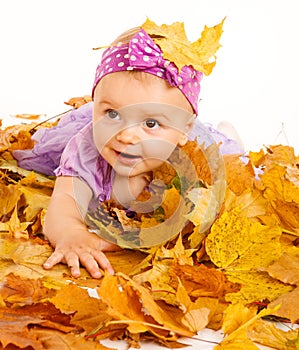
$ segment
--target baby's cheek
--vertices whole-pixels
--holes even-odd
[[[174,150],[176,146],[177,145],[170,142],[159,139],[160,140],[154,139],[156,140],[151,140],[143,141],[142,147],[143,149],[143,157],[146,158],[152,158],[163,161],[167,160]]]

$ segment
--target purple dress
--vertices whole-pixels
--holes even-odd
[[[100,202],[110,198],[112,187],[114,173],[111,167],[98,152],[93,142],[92,119],[92,112],[93,102],[91,102],[69,112],[62,116],[57,126],[50,128],[41,128],[34,134],[32,138],[35,142],[34,148],[29,150],[17,150],[13,152],[13,155],[18,162],[19,167],[29,170],[33,170],[47,175],[62,176],[74,176],[79,177],[89,185],[93,192],[95,201]],[[221,143],[220,150],[221,154],[238,153],[243,153],[244,151],[235,140],[230,139],[223,134],[214,129],[209,125],[204,126],[197,118],[195,124],[189,138],[192,140],[198,137],[198,142],[203,143],[207,146],[212,142]]]

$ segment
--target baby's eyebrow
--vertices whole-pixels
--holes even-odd
[[[118,109],[121,108],[121,107],[117,101],[112,99],[113,98],[103,98],[105,99],[101,99],[97,101],[97,104],[105,107],[109,107],[114,109]]]
[[[163,113],[160,113],[157,112],[153,113],[146,113],[145,116],[147,118],[151,118],[155,119],[157,118],[161,118],[169,120],[170,119],[169,116],[168,116]]]

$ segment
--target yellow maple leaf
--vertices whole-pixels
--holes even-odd
[[[219,180],[207,188],[201,187],[194,188],[187,193],[187,197],[195,204],[193,211],[184,216],[189,220],[196,226],[198,226],[197,234],[207,231],[212,224],[215,220],[216,216],[219,214],[222,203],[222,195],[225,191],[225,181]]]
[[[6,216],[8,214],[14,209],[19,199],[21,194],[18,189],[18,185],[11,184],[7,185],[3,183],[0,183],[0,217]]]
[[[299,210],[299,187],[294,183],[287,178],[287,169],[283,166],[275,165],[263,175],[261,175],[261,179],[265,198],[268,199],[272,206],[273,210],[278,217],[282,226],[291,231],[293,231],[298,234],[299,232],[299,218],[298,214]]]
[[[294,346],[299,336],[298,329],[289,329],[286,331],[277,327],[275,323],[262,320],[258,320],[253,324],[251,325],[247,331],[247,334],[249,339],[265,346],[272,347],[270,348],[283,350],[285,349],[292,350],[298,349]]]
[[[192,43],[188,41],[185,31],[184,24],[180,22],[176,22],[170,25],[163,24],[159,26],[148,18],[141,27],[149,34],[153,36],[153,40],[159,45],[163,53],[164,58],[175,63],[179,70],[186,65],[192,65],[195,69],[200,71],[207,75],[211,74],[216,62],[216,53],[220,46],[219,40],[223,31],[222,28],[225,19],[213,27],[209,27],[205,26],[200,38],[196,41]]]
[[[4,231],[9,232],[10,236],[16,238],[21,238],[28,239],[29,235],[27,230],[28,226],[33,222],[21,222],[18,216],[18,211],[16,206],[9,220],[9,221],[2,223],[3,222],[0,223],[1,231]]]
[[[218,345],[213,349],[218,350],[237,350],[241,348],[247,350],[253,350],[258,348],[249,338],[247,334],[248,329],[254,324],[261,318],[271,314],[275,309],[264,309],[257,314],[251,313],[250,311],[246,311],[243,306],[233,305],[235,306],[228,307],[225,312],[226,314],[226,319],[227,325],[226,329],[230,331],[229,335]],[[240,316],[239,320],[231,321]],[[233,315],[230,314],[233,313]]]
[[[251,219],[251,220],[258,221],[260,216],[268,214],[268,201],[264,197],[262,193],[258,189],[254,188],[250,188],[243,191],[240,195],[236,195],[233,191],[228,188],[226,194],[224,204],[224,211],[228,212],[240,207],[240,216],[244,216]]]
[[[281,234],[281,229],[278,227],[267,227],[257,222],[253,222],[245,217],[241,217],[239,207],[230,212],[225,212],[212,226],[211,231],[206,240],[206,250],[211,260],[216,266],[230,270],[248,270],[266,266],[275,261],[281,255],[281,247],[279,241]]]
[[[262,149],[258,152],[249,152],[249,157],[254,165],[257,167],[262,167],[266,169],[271,169],[275,164],[291,166],[298,164],[299,158],[295,155],[293,147],[281,145],[273,145],[266,148],[266,152]]]
[[[269,199],[279,199],[283,200],[287,202],[293,202],[299,204],[299,187],[294,184],[293,182],[286,178],[287,169],[283,166],[275,165],[263,175],[261,175],[261,179],[265,189],[265,197]]]
[[[27,221],[34,220],[37,216],[43,209],[47,209],[50,201],[50,196],[49,191],[45,188],[35,188],[23,186],[20,186],[19,191],[23,194],[26,201],[27,206],[24,211],[25,216]]]
[[[235,303],[237,304],[232,304],[228,306],[224,313],[224,318],[222,328],[224,334],[229,334],[236,330],[237,329],[243,324],[249,320],[256,315],[257,309],[256,307],[249,308],[245,306],[240,303]]]
[[[260,271],[248,271],[225,271],[225,274],[229,281],[240,284],[241,286],[240,290],[236,292],[226,294],[225,299],[226,300],[233,303],[237,303],[239,302],[245,305],[255,302],[267,300],[272,301],[276,299],[280,296],[293,290],[294,286],[289,285],[285,284],[280,281],[269,276],[266,272]]]

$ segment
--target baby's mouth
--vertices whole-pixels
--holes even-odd
[[[136,155],[134,155],[122,152],[119,152],[119,156],[124,158],[131,159],[136,159],[138,158],[139,160],[140,156]]]
[[[131,166],[135,164],[140,161],[142,157],[139,155],[129,154],[131,153],[120,152],[116,151],[118,161],[123,164]]]

